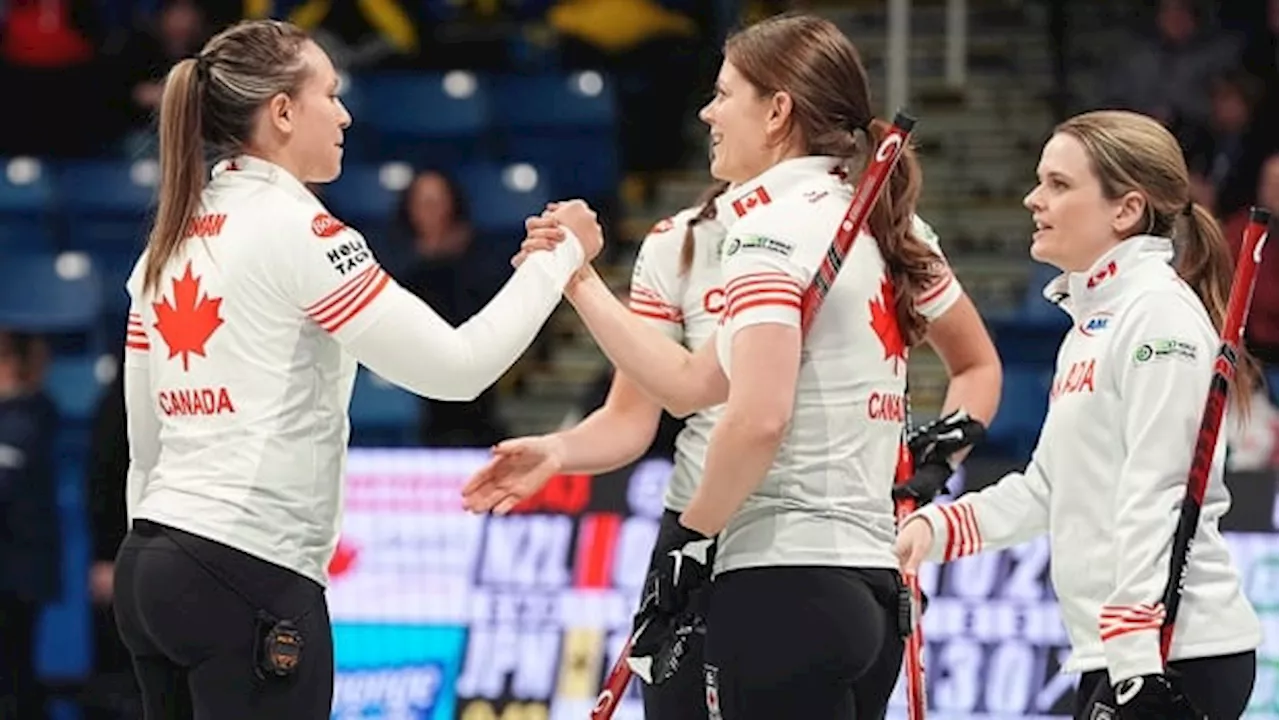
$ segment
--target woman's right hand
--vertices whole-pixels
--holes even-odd
[[[915,574],[931,549],[934,541],[934,531],[931,523],[923,517],[910,518],[900,530],[895,545],[895,551],[899,561],[901,570],[905,574]]]
[[[550,478],[561,471],[564,452],[562,441],[553,434],[509,439],[501,442],[492,449],[493,457],[487,464],[474,473],[462,489],[463,507],[467,510],[478,513],[489,512],[500,515],[508,513],[517,505],[540,490]]]
[[[571,231],[581,243],[586,256],[585,262],[590,263],[601,251],[604,245],[603,230],[599,224],[596,212],[583,200],[576,199],[558,203],[551,203],[546,214]]]

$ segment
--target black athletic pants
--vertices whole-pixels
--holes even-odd
[[[657,687],[643,687],[647,720],[776,720],[783,717],[810,720],[881,720],[900,673],[904,644],[898,625],[900,578],[895,570],[830,567],[779,566],[736,570],[719,575],[713,584],[708,608],[706,645],[694,642],[675,676]],[[672,549],[671,537],[678,513],[664,512],[654,557]]]
[[[207,539],[140,519],[123,542],[115,566],[115,613],[121,636],[130,653],[142,694],[146,720],[326,720],[330,717],[334,682],[334,654],[332,634],[323,588],[313,581],[284,568]],[[261,642],[278,620],[292,620],[303,640],[300,661],[292,674],[282,678],[259,670]]]
[[[35,635],[39,606],[14,596],[0,592],[0,720],[41,720],[46,717],[44,689],[37,676],[35,662]]]
[[[1197,709],[1206,714],[1209,720],[1237,720],[1244,714],[1253,690],[1256,673],[1256,652],[1250,651],[1230,655],[1175,661],[1169,664],[1179,676],[1179,686]],[[1075,716],[1075,720],[1114,720],[1116,703],[1111,683],[1106,670],[1084,673],[1078,689]]]

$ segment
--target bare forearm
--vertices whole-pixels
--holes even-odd
[[[989,425],[996,412],[1000,400],[1002,377],[1000,365],[974,367],[954,376],[950,379],[942,410],[944,414],[963,407],[973,417],[981,421],[984,425]]]
[[[681,522],[687,527],[709,536],[719,533],[727,524],[749,495],[756,490],[764,479],[772,463],[783,436],[782,428],[766,426],[748,418],[727,414],[715,427],[710,441],[703,478],[693,498],[681,517]]]
[[[656,400],[676,414],[683,414],[697,408],[702,392],[698,378],[692,372],[693,356],[689,351],[633,315],[629,309],[622,305],[599,277],[593,273],[571,286],[566,295],[603,351],[619,371],[624,373]]]
[[[569,473],[584,473],[593,474],[611,471],[625,466],[641,457],[651,443],[656,431],[656,412],[653,421],[604,407],[597,410],[573,427],[555,434],[563,449],[561,472]]]
[[[942,410],[943,416],[957,409],[964,408],[970,416],[989,427],[999,405],[1002,383],[1002,370],[999,364],[975,366],[956,375],[950,379]],[[959,463],[973,450],[971,446],[956,453],[951,459],[953,463]]]

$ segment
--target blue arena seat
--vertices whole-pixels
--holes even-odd
[[[570,73],[547,73],[535,75],[507,75],[493,78],[494,127],[501,138],[501,155],[505,160],[531,162],[548,170],[551,194],[556,197],[578,196],[594,199],[615,195],[620,175],[616,132],[617,116],[614,82],[610,77],[593,71]]]
[[[1040,429],[1047,411],[1053,371],[1051,367],[1019,367],[1006,368],[999,407],[984,442],[980,447],[982,455],[1025,460],[1029,458],[1039,436]]]
[[[504,164],[486,161],[473,163],[459,168],[456,180],[470,203],[473,227],[480,233],[523,233],[523,224],[526,217],[541,213],[552,198],[545,169],[526,163]]]
[[[996,346],[999,355],[1006,366],[1025,366],[1052,367],[1056,363],[1057,353],[1066,333],[1073,327],[1068,314],[1050,306],[1054,314],[1028,318],[1024,314],[1009,315],[986,314],[984,320]]]
[[[383,229],[393,216],[403,189],[412,179],[413,169],[402,163],[354,163],[344,165],[341,176],[323,188],[324,203],[338,218],[368,235]]]
[[[101,307],[100,280],[89,258],[82,253],[20,255],[6,259],[0,266],[0,326],[39,332],[60,333],[90,331]]]
[[[1064,312],[1043,296],[1043,289],[1048,283],[1060,274],[1059,270],[1049,265],[1032,261],[1029,265],[1028,282],[1023,300],[1022,313],[1025,318],[1058,320]]]
[[[100,285],[102,292],[102,311],[109,316],[125,316],[128,312],[129,298],[125,285],[139,256],[138,252],[113,250],[96,252],[89,257],[100,279]]]
[[[101,356],[89,354],[54,357],[47,369],[45,377],[45,389],[58,407],[62,420],[82,424],[90,422],[105,385],[100,381],[96,371]]]
[[[534,75],[505,75],[492,78],[493,114],[494,126],[503,130],[557,129],[562,130],[600,130],[611,131],[616,121],[615,93],[612,80],[608,76],[592,71],[570,73],[549,73]]]
[[[474,156],[484,146],[484,134],[489,124],[490,103],[487,85],[483,76],[462,70],[446,73],[377,73],[352,77],[343,98],[355,120],[346,135],[350,159],[377,160],[403,160],[416,164],[455,166]]]
[[[0,252],[7,256],[11,252],[49,252],[57,247],[49,220],[56,196],[48,167],[41,161],[30,158],[0,158]]]
[[[415,433],[420,413],[420,402],[416,396],[377,377],[363,366],[357,372],[349,413],[352,431],[352,445],[390,445],[397,446],[414,444]]]
[[[148,227],[148,216],[154,203],[158,170],[155,160],[144,159],[135,162],[102,160],[67,162],[60,167],[57,176],[60,205],[67,219],[67,247],[73,249],[141,249]]]

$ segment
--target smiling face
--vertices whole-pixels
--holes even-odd
[[[699,111],[699,118],[708,125],[711,145],[710,172],[714,178],[734,183],[740,183],[755,177],[772,165],[774,161],[767,138],[775,105],[770,98],[762,97],[756,88],[742,76],[732,63],[726,60],[722,65],[717,79],[713,99]]]
[[[1084,145],[1076,138],[1066,133],[1056,133],[1045,145],[1037,171],[1038,183],[1024,199],[1024,204],[1031,212],[1036,228],[1032,238],[1031,256],[1067,272],[1082,272],[1122,240],[1134,218],[1133,203],[1142,201],[1136,192],[1115,200],[1105,198],[1100,180],[1093,169]]]

